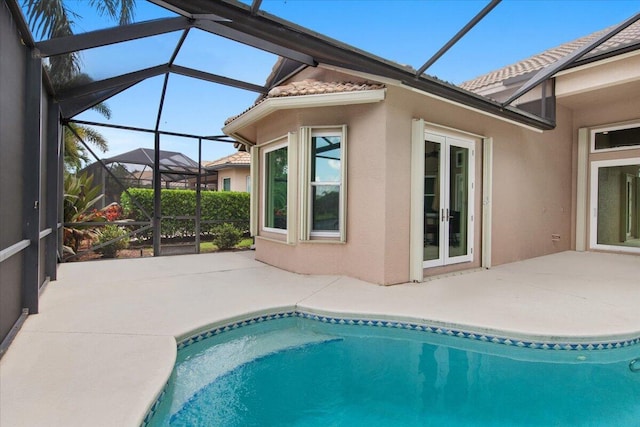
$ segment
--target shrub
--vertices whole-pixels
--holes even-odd
[[[113,224],[110,224],[103,227],[97,232],[98,236],[97,243],[99,245],[120,237],[128,235],[128,231],[124,228]],[[96,249],[96,252],[101,253],[106,258],[114,258],[119,250],[128,248],[129,244],[129,236],[120,239],[106,246]]]
[[[241,241],[243,233],[239,230],[233,225],[228,223],[224,223],[214,228],[214,237],[213,242],[218,248],[222,250],[226,249],[230,249],[234,247]]]
[[[247,231],[249,227],[249,194],[242,192],[225,192],[203,191],[201,195],[201,229],[203,233],[212,233],[217,225],[224,223],[233,223],[239,230]],[[195,220],[171,219],[166,217],[194,216],[196,209],[196,190],[161,189],[161,196],[162,216],[166,218],[161,221],[161,234],[165,237],[190,237],[195,236]],[[129,188],[128,191],[131,195],[144,209],[149,215],[153,215],[154,198],[153,189]],[[121,194],[121,201],[125,216],[136,221],[145,221],[149,220],[126,192]],[[153,235],[149,232],[139,235],[144,238],[149,238]]]

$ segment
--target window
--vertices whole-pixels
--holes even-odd
[[[592,131],[592,152],[609,151],[615,151],[629,149],[636,149],[640,148],[640,127],[637,123],[632,125],[628,125],[614,126],[606,128],[596,129]]]
[[[250,176],[246,176],[246,191],[247,193],[251,193],[251,176],[249,175]]]
[[[270,151],[265,151],[264,160],[264,228],[273,231],[287,229],[288,169],[288,146],[273,147]]]
[[[312,232],[339,232],[340,206],[341,168],[341,135],[329,134],[313,134],[311,141],[311,194]]]
[[[303,180],[302,185],[304,192],[302,200],[302,240],[309,240],[313,237],[322,237],[337,238],[345,242],[345,190],[344,186],[346,174],[345,169],[345,127],[338,128],[303,128],[301,132],[304,136],[303,157],[304,161],[302,167],[307,169],[301,174]]]
[[[231,179],[229,178],[223,178],[223,191],[231,191]]]

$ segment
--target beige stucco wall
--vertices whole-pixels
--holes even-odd
[[[256,259],[289,270],[307,274],[334,274],[347,275],[376,283],[385,283],[385,247],[386,243],[384,183],[385,169],[385,153],[384,146],[385,132],[384,103],[324,108],[312,108],[277,112],[259,122],[256,127],[257,143],[261,144],[283,136],[290,132],[298,132],[301,126],[347,125],[347,150],[348,154],[347,173],[347,242],[343,244],[335,242],[310,242],[286,244],[281,236],[260,232],[265,238],[256,237]]]
[[[605,127],[609,125],[621,123],[636,123],[640,124],[640,95],[635,91],[629,91],[626,96],[613,99],[602,97],[596,102],[581,102],[573,112],[574,143],[574,153],[577,153],[578,140],[577,139],[578,129],[583,128],[592,128]],[[592,161],[608,160],[640,157],[640,149],[627,149],[629,150],[614,151],[595,153],[590,152],[588,160],[590,165]],[[591,180],[591,176],[588,176],[587,189],[587,206],[591,206],[590,194]],[[589,219],[587,218],[587,242],[590,242]],[[574,201],[577,188],[577,183],[574,176]],[[587,208],[587,215],[591,212]],[[558,102],[564,102],[560,98]],[[589,166],[587,171],[591,172]]]
[[[493,138],[494,144],[492,247],[492,264],[497,265],[570,249],[571,223],[571,207],[572,133],[570,112],[564,109],[558,111],[558,126],[556,130],[543,133],[538,132],[431,98],[397,88],[389,88],[386,103],[388,111],[388,141],[396,141],[388,161],[396,161],[396,170],[408,169],[408,142],[410,138],[410,124],[412,118],[421,118],[428,122],[474,134]],[[426,275],[438,274],[456,269],[480,266],[482,198],[482,143],[476,138],[476,199],[474,263],[424,271]],[[408,196],[393,193],[392,188],[407,188],[410,178],[405,174],[396,174],[390,178],[388,197],[394,202],[387,207],[408,204]],[[391,264],[404,266],[402,260],[408,259],[408,251],[399,243],[393,252],[396,259],[388,259]],[[408,239],[408,224],[400,232]],[[552,241],[552,234],[560,234],[560,241]]]
[[[257,142],[263,143],[296,131],[302,126],[347,124],[348,128],[348,190],[347,240],[346,244],[330,243],[306,243],[286,244],[283,237],[261,233],[265,238],[256,239],[256,256],[259,260],[293,271],[312,274],[344,274],[383,285],[409,281],[410,194],[411,176],[410,170],[411,120],[417,117],[438,125],[492,138],[494,142],[493,250],[492,264],[496,265],[571,249],[572,145],[571,112],[561,107],[558,112],[559,126],[555,131],[541,133],[425,96],[394,87],[388,87],[385,101],[377,104],[282,111],[263,119],[256,127]],[[425,270],[426,276],[481,266],[482,174],[482,139],[463,134],[463,138],[476,140],[475,189],[474,262]],[[552,240],[552,235],[560,235],[560,241]]]
[[[640,90],[630,89],[630,81],[624,81],[625,97],[613,86],[593,92],[572,92],[558,97],[556,129],[540,132],[439,99],[392,85],[387,85],[385,101],[373,104],[320,108],[304,108],[274,113],[245,129],[259,144],[298,130],[302,126],[347,124],[348,128],[348,206],[346,243],[302,243],[288,244],[274,240],[284,240],[283,236],[262,234],[270,239],[257,239],[257,258],[286,269],[303,273],[343,274],[382,284],[402,283],[409,280],[411,120],[417,117],[476,142],[474,250],[474,262],[424,270],[427,276],[480,266],[482,234],[482,137],[493,138],[492,258],[491,265],[498,265],[575,248],[578,129],[640,120]],[[328,81],[362,80],[331,71],[309,68],[297,78],[316,78]],[[589,161],[640,156],[640,150],[626,150],[622,152],[589,154]]]
[[[250,174],[250,169],[247,165],[246,167],[235,167],[222,169],[218,170],[218,190],[223,192],[223,178],[231,178],[230,183],[230,191],[245,192],[247,191],[247,178]]]
[[[555,130],[539,133],[519,128],[497,127],[493,129],[494,142],[493,235],[493,263],[496,265],[571,249],[572,241],[572,211],[573,131],[571,125],[571,111],[558,106],[557,111],[557,126]],[[560,241],[555,241],[554,235],[559,236]]]

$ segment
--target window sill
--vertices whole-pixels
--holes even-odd
[[[255,236],[255,239],[273,243],[276,243],[289,246],[293,246],[296,244],[292,243],[287,243],[286,238],[282,240],[273,238],[271,237],[259,236]]]

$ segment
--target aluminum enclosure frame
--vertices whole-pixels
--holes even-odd
[[[250,5],[231,0],[148,0],[181,16],[143,22],[39,42],[35,42],[17,0],[3,0],[2,17],[11,17],[16,40],[22,43],[22,54],[8,60],[25,62],[23,129],[20,186],[22,192],[21,207],[7,207],[3,200],[2,209],[19,209],[21,218],[20,228],[23,238],[0,248],[0,265],[20,259],[21,267],[20,288],[22,309],[9,332],[1,330],[0,358],[27,314],[37,313],[39,294],[48,280],[55,280],[58,255],[62,247],[63,155],[62,124],[69,123],[76,115],[149,78],[165,75],[162,98],[158,106],[154,147],[158,156],[160,151],[160,135],[165,134],[159,127],[164,105],[164,93],[172,73],[257,93],[260,97],[304,67],[312,67],[322,64],[375,75],[398,81],[407,86],[433,95],[541,130],[549,130],[555,128],[555,117],[544,118],[510,105],[517,97],[501,104],[422,73],[440,57],[498,4],[500,0],[492,0],[463,28],[418,70],[394,63],[269,14],[259,9],[263,0],[253,0]],[[56,93],[43,66],[43,58],[149,37],[175,31],[184,32],[167,63],[80,86]],[[263,86],[173,64],[188,33],[194,28],[286,58],[268,82]],[[582,57],[591,50],[586,47],[535,76],[521,88],[518,96],[552,78],[555,73],[580,63]],[[154,236],[160,236],[160,186],[155,186]],[[589,46],[593,48],[640,18],[638,13]],[[201,142],[218,137],[187,135]],[[160,255],[159,239],[154,244],[154,255]],[[160,174],[157,167],[153,181],[159,184]],[[588,61],[602,58],[597,56]]]

